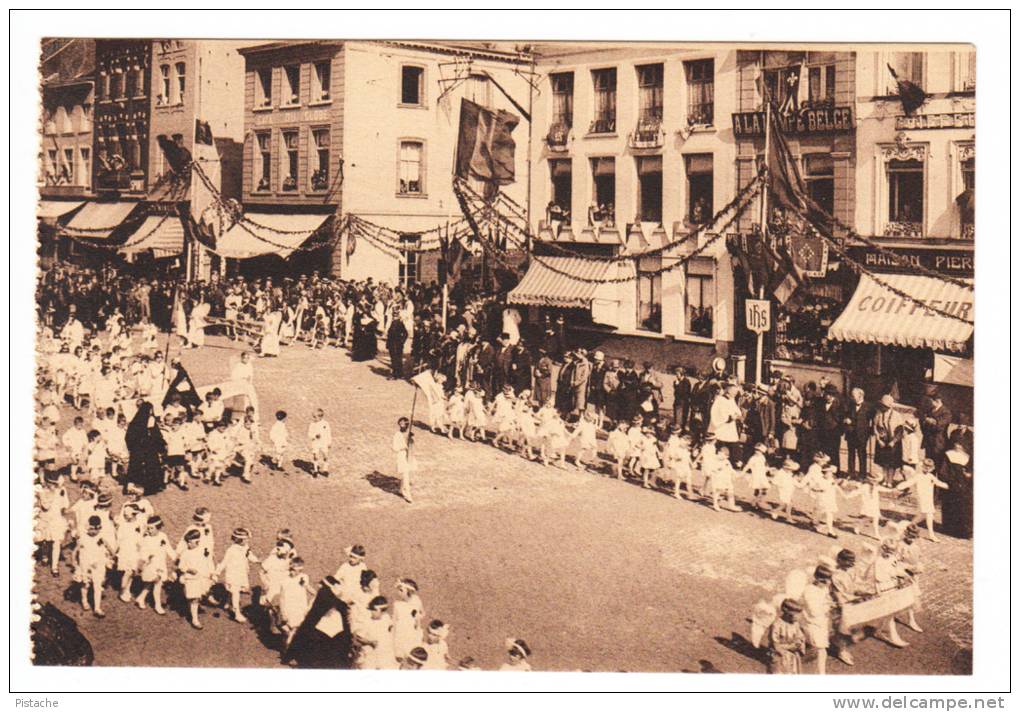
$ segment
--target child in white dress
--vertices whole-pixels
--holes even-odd
[[[587,469],[592,465],[598,465],[598,450],[596,417],[593,413],[585,412],[581,417],[574,429],[572,436],[577,442],[577,452],[575,458],[575,465],[579,471]]]
[[[117,541],[116,568],[120,573],[120,600],[124,602],[130,602],[132,598],[131,593],[131,587],[135,577],[140,572],[141,564],[140,548],[143,536],[143,522],[140,509],[136,504],[127,503],[123,507],[116,523]]]
[[[780,468],[772,470],[771,484],[776,490],[778,502],[777,507],[769,514],[774,521],[781,515],[788,521],[792,521],[792,500],[796,485],[795,474],[799,467],[798,463],[787,456]]]
[[[617,479],[622,479],[627,456],[630,450],[630,443],[627,430],[627,423],[622,420],[617,423],[616,428],[611,431],[608,438],[608,442],[609,452],[613,461],[613,468]]]
[[[928,531],[928,538],[933,542],[937,541],[934,531],[934,515],[935,511],[934,496],[934,488],[948,489],[948,484],[938,479],[934,472],[935,468],[934,461],[928,457],[923,461],[920,471],[912,475],[908,474],[907,479],[896,487],[897,491],[913,488],[917,504],[917,513],[911,522],[915,524],[925,521]]]
[[[423,622],[424,612],[422,603],[418,593],[418,585],[413,579],[402,578],[397,581],[396,588],[396,596],[392,608],[392,615],[394,634],[394,647],[395,655],[398,661],[405,659],[412,649],[421,645],[423,638]]]
[[[279,603],[281,627],[286,636],[286,645],[290,644],[297,629],[303,621],[309,609],[309,596],[314,595],[316,591],[311,587],[309,577],[304,572],[304,561],[299,555],[291,560],[287,577],[282,580]]]
[[[369,604],[370,617],[364,622],[359,633],[355,635],[359,650],[355,665],[356,669],[367,670],[376,669],[389,670],[398,668],[394,652],[393,624],[388,611],[388,603],[385,597],[377,596]]]
[[[735,502],[734,489],[734,471],[730,461],[729,447],[724,446],[718,449],[718,456],[715,460],[711,474],[711,488],[713,507],[714,511],[720,511],[719,501],[721,496],[725,495],[726,501],[726,506],[729,511],[740,511]]]
[[[232,532],[231,543],[215,571],[215,575],[221,578],[230,597],[230,609],[233,614],[234,620],[242,623],[247,621],[241,610],[241,595],[250,590],[249,567],[250,563],[258,563],[259,559],[250,547],[251,532],[247,528],[239,527]]]
[[[466,425],[467,414],[463,387],[458,387],[450,397],[447,406],[447,413],[448,429],[447,438],[453,439],[455,430],[459,439],[464,439],[464,433]]]
[[[449,658],[447,639],[450,631],[449,626],[438,620],[432,620],[427,627],[422,645],[428,657],[422,665],[422,669],[431,670],[448,670],[452,664]]]
[[[286,425],[287,413],[282,410],[276,412],[275,416],[276,420],[270,429],[269,438],[273,448],[271,456],[273,469],[284,471],[284,463],[287,451],[289,438],[288,430]]]
[[[332,434],[330,424],[324,419],[324,410],[320,408],[314,412],[312,420],[308,428],[308,436],[312,458],[312,474],[314,478],[320,474],[328,477],[329,471],[329,451],[332,441]]]
[[[44,475],[44,485],[38,496],[39,507],[38,524],[39,539],[48,550],[51,573],[54,577],[59,576],[59,566],[61,547],[68,528],[68,523],[64,513],[70,506],[69,499],[61,476],[57,470],[47,470]]]
[[[487,417],[481,388],[474,387],[465,392],[465,406],[467,414],[465,438],[473,442],[486,437]]]
[[[650,488],[652,483],[652,475],[658,471],[662,466],[659,456],[659,442],[653,427],[647,426],[641,429],[643,437],[640,447],[641,453],[638,466],[640,470],[642,479],[642,487],[646,489]]]
[[[102,523],[99,516],[93,515],[89,517],[85,534],[78,542],[78,563],[82,585],[81,592],[81,603],[83,610],[90,610],[89,593],[91,589],[93,602],[92,609],[97,618],[105,617],[102,607],[102,593],[108,569],[116,550],[114,541],[106,534],[102,532]]]
[[[208,555],[201,545],[202,534],[199,530],[192,528],[187,531],[184,536],[185,548],[180,554],[177,562],[178,578],[183,588],[184,596],[188,603],[190,624],[197,629],[204,627],[199,619],[199,604],[201,600],[208,592],[211,585],[214,572],[211,556]]]
[[[859,511],[855,518],[871,522],[871,536],[877,540],[881,541],[880,525],[881,515],[881,493],[895,493],[894,489],[887,488],[882,485],[883,477],[877,472],[869,474],[867,482],[861,484],[851,491],[844,494],[845,498],[860,498]],[[860,534],[860,526],[854,523],[853,530],[855,534]]]
[[[756,443],[754,451],[740,472],[749,478],[753,499],[753,506],[759,510],[764,510],[769,487],[768,472],[768,464],[766,458],[767,446],[763,443]]]

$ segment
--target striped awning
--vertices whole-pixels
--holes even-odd
[[[79,208],[85,201],[63,201],[41,200],[37,207],[37,218],[44,220],[55,220]]]
[[[899,274],[881,274],[876,277],[893,288],[927,305],[964,319],[966,323],[930,311],[911,300],[905,299],[866,275],[862,275],[857,288],[840,317],[830,326],[828,336],[834,340],[882,344],[947,351],[965,351],[973,331],[974,309],[974,291],[927,276]]]
[[[606,261],[586,259],[579,257],[559,257],[533,258],[525,275],[520,282],[508,295],[508,302],[514,304],[571,308],[589,308],[599,285],[598,280],[604,280],[612,264]]]
[[[216,241],[215,253],[222,257],[240,259],[244,259],[269,254],[275,254],[285,258],[310,238],[324,223],[331,216],[320,214],[295,214],[251,213],[247,212],[243,215],[247,220],[236,223],[223,233]]]
[[[78,233],[74,236],[94,239],[107,239],[140,203],[134,202],[118,202],[88,202],[72,218],[65,227],[68,232]]]
[[[182,253],[184,244],[184,230],[180,217],[171,215],[155,215],[146,217],[142,224],[125,242],[119,251],[123,254],[134,254],[151,250],[156,258],[172,257]]]

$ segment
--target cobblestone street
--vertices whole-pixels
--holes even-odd
[[[454,660],[470,655],[486,668],[502,663],[502,641],[509,636],[523,637],[532,647],[534,668],[552,670],[765,672],[761,659],[747,642],[751,606],[780,589],[789,569],[810,564],[838,542],[814,532],[747,513],[725,513],[601,476],[541,466],[482,444],[452,442],[419,429],[416,444],[420,468],[412,506],[398,497],[390,440],[398,417],[410,411],[413,389],[406,382],[387,380],[383,363],[354,363],[340,350],[313,351],[302,345],[286,347],[279,359],[257,359],[255,373],[265,445],[273,411],[285,408],[296,460],[308,459],[305,434],[312,410],[323,406],[334,433],[331,477],[315,479],[293,465],[285,475],[260,472],[250,487],[233,478],[222,488],[171,489],[152,500],[176,543],[195,506],[212,508],[219,560],[236,525],[252,529],[254,550],[264,557],[276,529],[290,526],[313,582],[334,570],[348,544],[364,543],[369,567],[379,572],[387,597],[399,575],[417,580],[428,619],[439,618],[451,624],[450,653]],[[97,665],[226,666],[278,666],[278,654],[250,628],[208,609],[205,630],[193,630],[178,612],[163,618],[121,602],[108,590],[107,619],[100,621],[61,597],[71,575],[66,565],[56,580],[39,566],[38,595],[73,616],[94,644]],[[942,536],[939,544],[921,543],[930,572],[923,581],[922,635],[901,628],[911,647],[900,651],[872,638],[854,647],[855,668],[832,662],[829,672],[940,674],[968,672],[972,640],[971,543]],[[225,380],[237,347],[221,337],[212,337],[205,348],[180,355],[198,386]],[[838,543],[861,553],[875,541],[841,529]]]

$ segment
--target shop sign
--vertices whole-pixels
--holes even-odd
[[[895,122],[895,130],[912,130],[957,128],[972,129],[976,128],[976,112],[961,112],[959,113],[951,113],[929,114],[909,116],[897,116]]]
[[[773,116],[779,121],[782,134],[813,134],[844,133],[853,130],[854,126],[851,107],[823,107],[817,108],[805,107],[793,113]],[[733,113],[732,118],[734,134],[736,138],[763,136],[765,131],[765,111]]]
[[[254,123],[259,126],[281,123],[312,123],[329,122],[331,117],[329,109],[288,109],[277,111],[258,112],[254,113]]]
[[[771,327],[770,308],[770,300],[748,299],[745,302],[745,317],[747,329],[755,333],[761,334],[769,331]]]
[[[918,248],[887,248],[888,251],[895,252],[895,256],[881,252],[873,247],[851,247],[848,251],[851,257],[870,269],[891,272],[912,272],[919,268],[930,270],[955,277],[974,278],[974,255],[972,251],[960,250],[938,250]]]

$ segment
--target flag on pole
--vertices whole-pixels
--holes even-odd
[[[891,64],[886,64],[897,85],[897,91],[905,114],[908,116],[912,115],[924,102],[927,98],[927,95],[923,89],[912,82],[909,79],[901,78]]]
[[[506,111],[490,109],[462,98],[455,170],[455,174],[462,179],[474,178],[493,186],[511,184],[515,179],[515,143],[511,134],[519,121],[518,117]]]

